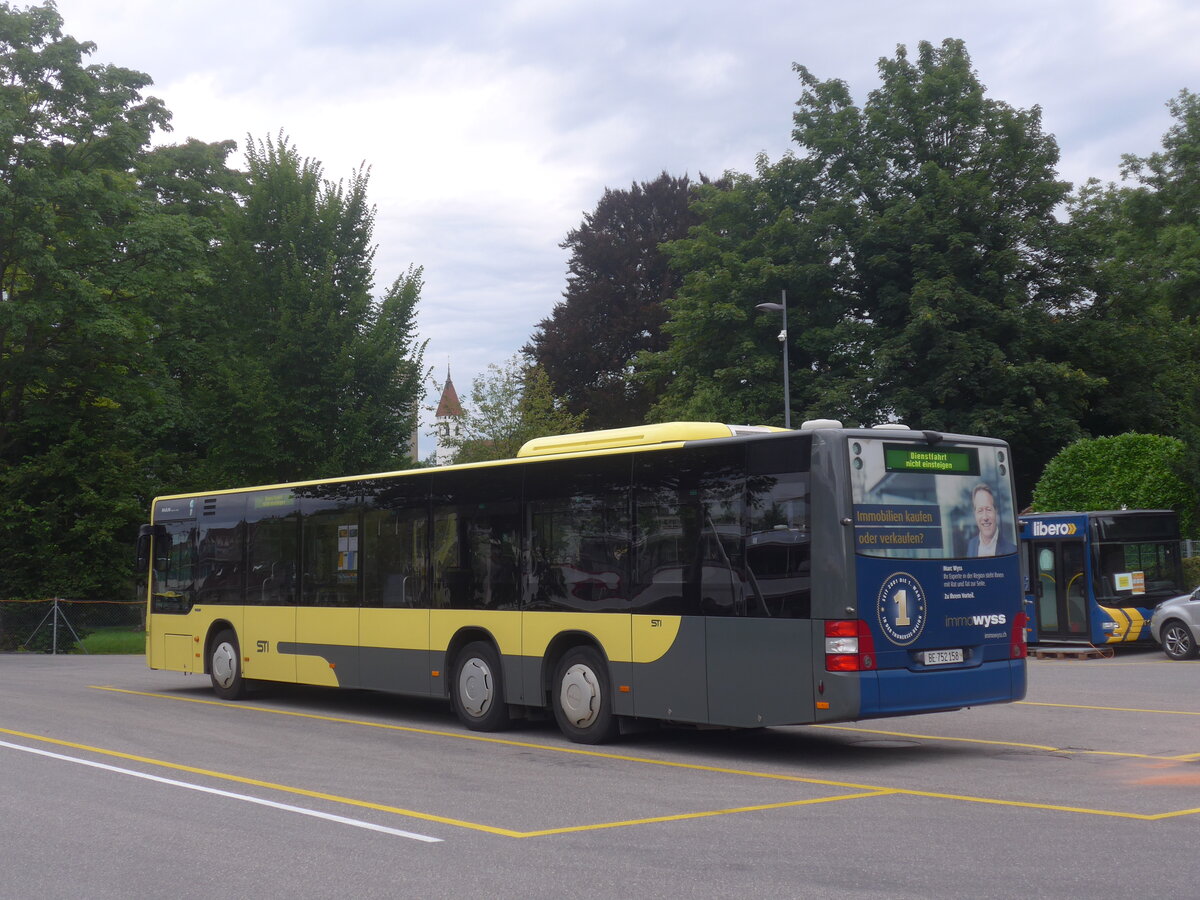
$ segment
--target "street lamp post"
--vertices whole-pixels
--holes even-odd
[[[782,303],[768,302],[757,304],[755,308],[761,311],[782,311],[782,329],[777,337],[783,346],[783,379],[784,395],[785,427],[791,429],[789,361],[788,354],[788,330],[786,290],[781,290]]]

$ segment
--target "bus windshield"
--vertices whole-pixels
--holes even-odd
[[[1173,513],[1122,512],[1092,515],[1092,525],[1095,541],[1093,582],[1097,602],[1107,605],[1121,607],[1152,607],[1162,600],[1184,593],[1180,580],[1181,566],[1177,520]]]
[[[851,438],[849,448],[856,552],[861,555],[895,558],[925,558],[944,559],[1009,555],[1016,552],[1016,524],[1007,452],[1004,447],[914,443],[895,440]]]

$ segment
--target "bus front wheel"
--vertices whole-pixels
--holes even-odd
[[[488,642],[476,641],[467,645],[456,656],[451,685],[452,700],[455,712],[461,723],[471,730],[494,731],[505,728],[510,720],[508,708],[504,700],[503,679],[500,660],[496,651]]]
[[[214,693],[222,699],[235,700],[245,696],[245,682],[243,678],[239,644],[235,632],[227,629],[217,634],[211,646],[210,660],[210,672]]]
[[[612,712],[612,702],[609,676],[605,660],[591,647],[581,646],[569,650],[557,664],[552,691],[552,706],[557,723],[563,733],[573,742],[591,744],[605,743],[615,737],[619,729],[618,721]]]

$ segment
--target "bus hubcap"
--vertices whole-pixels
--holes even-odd
[[[595,675],[587,666],[577,664],[572,666],[564,673],[560,689],[560,705],[568,720],[577,727],[587,727],[595,721],[599,707],[600,694],[598,682]]]
[[[228,687],[233,683],[236,672],[236,658],[232,646],[227,643],[221,643],[214,650],[212,660],[212,673],[213,677],[221,687]]]
[[[477,717],[484,715],[492,704],[494,691],[492,674],[487,664],[479,658],[472,658],[465,663],[460,672],[458,683],[459,695],[463,708],[470,716]]]

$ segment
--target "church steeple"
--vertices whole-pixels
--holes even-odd
[[[439,465],[450,465],[452,450],[449,439],[459,439],[462,429],[462,420],[465,414],[453,383],[448,362],[446,380],[435,413],[434,428],[438,439],[434,462]]]
[[[460,417],[464,415],[462,407],[451,377],[450,369],[448,364],[447,369],[447,376],[435,414],[436,418],[440,420],[449,417]]]

